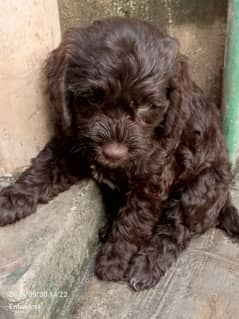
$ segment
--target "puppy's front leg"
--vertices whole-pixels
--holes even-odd
[[[71,160],[69,151],[66,145],[62,145],[61,141],[56,139],[52,139],[32,162],[31,167],[24,172],[13,185],[8,186],[0,191],[0,224],[1,226],[12,223],[25,217],[33,213],[36,209],[37,203],[46,203],[55,196],[69,187],[79,179],[76,173],[77,170]]]
[[[180,253],[186,246],[193,234],[190,230],[184,223],[182,213],[179,206],[166,213],[161,223],[158,224],[155,228],[155,232],[150,242],[140,249],[130,262],[130,264],[127,275],[127,279],[132,288],[137,291],[154,287],[172,264],[174,263]]]
[[[132,191],[127,195],[126,204],[122,207],[121,207],[115,220],[112,226],[112,228],[105,243],[101,246],[96,259],[96,274],[100,279],[116,281],[123,280],[130,261],[140,247],[146,243],[151,239],[154,226],[158,219],[160,210],[157,206],[159,201],[153,200],[141,191]]]
[[[159,222],[155,229],[151,240],[144,247],[140,249],[131,261],[127,276],[130,286],[136,290],[141,290],[150,288],[156,285],[168,269],[176,260],[179,255],[185,248],[194,235],[201,234],[210,228],[219,225],[218,217],[226,202],[228,195],[228,181],[222,177],[213,169],[208,169],[189,181],[191,183],[185,183],[184,189],[178,199],[172,197],[168,202],[168,209],[165,205],[165,210],[162,214]]]

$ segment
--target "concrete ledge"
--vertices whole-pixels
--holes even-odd
[[[61,310],[77,277],[79,281],[81,270],[88,262],[88,257],[96,241],[98,228],[103,216],[103,207],[99,190],[92,181],[84,181],[78,186],[74,186],[68,191],[60,195],[47,205],[40,206],[37,213],[15,224],[0,229],[0,318],[33,319],[41,319],[56,318]]]

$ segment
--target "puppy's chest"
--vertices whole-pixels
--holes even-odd
[[[128,177],[127,179],[126,173],[120,170],[115,170],[105,169],[101,167],[95,165],[91,165],[91,172],[92,176],[98,183],[102,183],[106,185],[113,190],[119,190],[117,191],[125,190],[127,189],[128,181]]]

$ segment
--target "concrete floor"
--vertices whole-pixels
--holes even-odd
[[[94,255],[84,274],[83,279],[76,287],[71,300],[61,317],[65,319],[71,318],[78,319],[191,319],[239,319],[239,244],[233,243],[219,230],[211,230],[204,235],[192,241],[190,246],[181,257],[178,261],[167,273],[155,289],[147,291],[136,293],[129,289],[125,283],[110,283],[97,280],[93,274]],[[239,208],[239,188],[234,186],[233,193],[233,198]]]

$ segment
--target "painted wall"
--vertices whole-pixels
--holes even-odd
[[[57,46],[61,38],[57,0],[19,0],[17,1],[11,0],[0,1],[0,85],[1,89],[0,100],[0,176],[13,172],[21,170],[30,163],[30,159],[36,155],[49,138],[51,130],[47,106],[43,96],[41,68],[44,61],[49,51]]]

